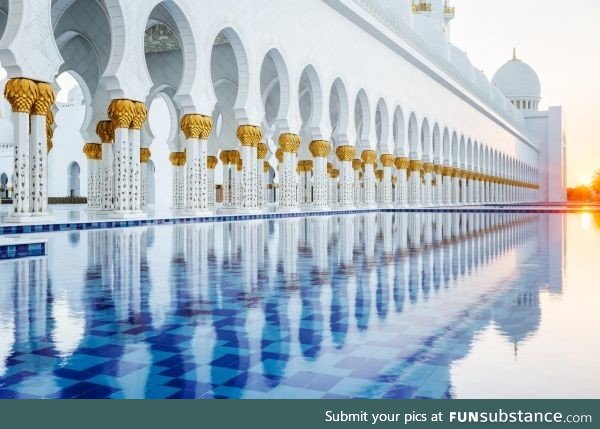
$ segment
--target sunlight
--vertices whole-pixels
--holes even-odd
[[[592,225],[592,214],[589,212],[584,212],[586,213],[582,213],[581,224],[583,230],[590,230]]]
[[[580,178],[579,180],[581,185],[585,186],[589,186],[592,184],[592,180],[591,176],[580,176]]]

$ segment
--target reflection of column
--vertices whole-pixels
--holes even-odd
[[[18,217],[27,217],[31,215],[30,205],[31,191],[30,179],[31,181],[30,150],[29,131],[30,127],[29,123],[31,110],[38,96],[38,88],[34,81],[27,79],[11,79],[6,83],[5,90],[5,96],[11,105],[13,113],[12,117],[14,140],[14,167],[15,177],[13,183],[13,216]]]
[[[140,148],[140,166],[141,200],[141,208],[143,209],[147,208],[149,200],[148,191],[148,163],[151,157],[151,153],[149,148]]]
[[[258,158],[258,146],[262,137],[262,128],[250,125],[241,125],[237,131],[237,136],[242,145],[241,151],[242,163],[241,187],[242,197],[242,202],[241,206],[245,209],[253,210],[258,208],[258,174],[257,170]]]
[[[122,215],[130,212],[130,178],[131,166],[129,161],[130,151],[130,143],[129,128],[136,114],[135,105],[132,100],[113,100],[109,106],[108,115],[111,119],[114,129],[114,160],[113,171],[116,182],[114,185],[115,192],[114,197],[114,213]]]
[[[268,165],[265,172],[265,158],[268,152],[268,148],[267,144],[263,143],[259,143],[257,147],[257,161],[256,165],[257,187],[257,204],[258,208],[264,208],[267,204],[267,191],[266,187],[267,181],[266,174],[268,171]]]
[[[102,144],[102,173],[101,206],[102,210],[107,211],[112,210],[114,206],[113,201],[113,166],[114,162],[113,157],[114,129],[111,121],[101,121],[97,124],[96,133],[100,137]]]
[[[180,210],[185,208],[185,178],[186,152],[174,152],[170,154],[169,159],[172,165],[172,209]]]
[[[340,207],[351,207],[354,203],[353,198],[354,194],[353,187],[353,181],[354,175],[352,166],[352,162],[356,154],[356,149],[352,146],[347,145],[345,146],[339,146],[336,150],[336,154],[340,163],[339,198],[339,203]]]
[[[279,144],[283,154],[283,164],[282,173],[280,179],[280,208],[287,210],[292,209],[297,205],[296,186],[296,170],[297,154],[301,141],[299,135],[288,133],[284,133],[279,138]]]
[[[381,204],[384,206],[391,206],[393,202],[392,172],[392,168],[394,165],[394,156],[391,154],[382,154],[380,158],[383,166],[382,192],[381,199]]]
[[[408,170],[410,166],[410,160],[405,157],[399,157],[395,159],[395,166],[397,170],[397,175],[398,179],[397,184],[397,204],[405,208],[408,204]]]
[[[215,170],[218,163],[218,159],[213,156],[207,156],[207,201],[209,210],[214,210],[216,203],[216,195],[215,174]]]
[[[362,152],[361,157],[365,164],[364,179],[364,202],[365,206],[370,207],[375,206],[376,202],[376,182],[374,166],[377,158],[376,152],[372,150],[366,150]]]
[[[187,210],[193,213],[198,213],[205,212],[208,208],[208,179],[207,156],[208,152],[207,141],[211,134],[213,125],[211,117],[197,114],[187,114],[181,120],[181,129],[185,136],[186,140],[186,161],[188,172],[187,176],[190,183],[187,184],[187,188],[190,193],[187,197]]]
[[[309,148],[313,157],[313,204],[316,208],[323,209],[327,207],[328,201],[328,182],[327,159],[331,151],[331,147],[328,141],[317,140],[319,141],[311,141]]]
[[[98,194],[100,190],[101,172],[102,144],[88,143],[84,145],[83,151],[87,158],[88,168],[88,179],[87,202],[87,207],[92,210],[99,209],[101,200]]]
[[[420,173],[422,165],[422,162],[418,160],[410,160],[409,168],[410,172],[409,181],[409,206],[417,206],[421,204],[421,175]]]
[[[142,103],[138,102],[134,102],[135,108],[135,113],[130,125],[129,134],[129,147],[128,151],[129,173],[129,184],[130,194],[129,209],[134,212],[141,210],[141,184],[140,169],[141,129],[147,118],[148,112],[146,106]]]

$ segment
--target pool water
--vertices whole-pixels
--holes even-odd
[[[0,262],[0,398],[596,398],[600,397],[600,335],[600,281],[600,216],[595,214],[423,213],[376,213],[372,214],[99,230],[48,234],[48,257]]]

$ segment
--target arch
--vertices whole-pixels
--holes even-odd
[[[450,166],[452,161],[451,156],[451,147],[450,134],[448,128],[445,128],[443,133],[442,144],[443,161],[444,165],[449,166]]]
[[[393,138],[395,146],[395,151],[397,155],[406,155],[406,138],[405,121],[403,112],[400,106],[397,106],[394,112],[393,127]]]
[[[356,97],[354,114],[356,130],[357,140],[360,144],[363,150],[369,149],[369,144],[371,129],[371,117],[370,106],[366,91],[361,88]]]
[[[154,88],[151,92],[147,103],[149,111],[147,124],[151,134],[156,135],[156,130],[152,130],[153,111],[152,106],[157,98],[163,101],[169,116],[169,131],[167,135],[167,142],[171,152],[177,151],[184,148],[178,148],[179,122],[179,111],[173,99],[174,94],[174,90],[172,87],[164,86],[159,86]]]
[[[458,158],[457,163],[459,167],[464,168],[466,165],[466,144],[464,135],[461,135],[460,139],[459,144]]]
[[[443,159],[442,148],[441,136],[439,124],[435,122],[433,129],[432,138],[433,158],[433,162],[437,164],[441,164]]]
[[[460,167],[459,166],[459,161],[460,163],[459,156],[458,137],[456,132],[455,131],[452,135],[452,143],[451,141],[452,149],[451,148],[452,156],[452,166],[456,168]]]
[[[432,152],[431,137],[430,127],[428,119],[424,118],[422,122],[421,131],[421,140],[422,160],[427,162],[431,161]]]
[[[69,164],[67,171],[68,179],[67,185],[68,183],[67,195],[70,197],[80,197],[80,178],[81,168],[77,162],[74,161]]]
[[[261,96],[263,103],[265,114],[265,119],[272,124],[275,120],[287,120],[288,113],[290,106],[290,79],[286,63],[282,55],[278,49],[272,48],[266,53],[261,66],[260,78]],[[272,106],[272,112],[269,108],[269,99],[277,98],[277,106]],[[273,120],[269,121],[267,116],[272,116]]]
[[[317,138],[321,132],[317,131],[320,128],[323,115],[323,95],[321,81],[317,72],[313,65],[307,65],[303,70],[301,76],[298,89],[299,93],[299,103],[300,113],[303,123],[303,128],[310,130],[311,138]]]
[[[466,168],[471,169],[472,169],[473,165],[473,146],[470,137],[467,141],[466,146],[466,160],[465,164]]]
[[[1,39],[3,35],[6,28],[8,18],[10,3],[8,0],[0,0],[0,39]]]
[[[338,77],[331,86],[329,105],[330,111],[330,118],[332,133],[332,139],[335,147],[342,145],[348,144],[347,137],[349,118],[348,97],[346,88],[341,78]]]
[[[413,111],[409,117],[408,128],[408,137],[410,156],[413,159],[420,159],[421,155],[419,140],[418,124],[416,116]]]
[[[378,101],[375,116],[376,128],[376,132],[378,143],[378,149],[380,153],[389,153],[391,150],[391,146],[389,143],[390,139],[389,132],[390,128],[389,123],[389,114],[386,103],[383,98]]]

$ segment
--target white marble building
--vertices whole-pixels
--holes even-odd
[[[490,81],[451,40],[451,23],[457,11],[443,0],[413,3],[409,0],[206,0],[200,3],[190,0],[0,0],[0,64],[7,76],[0,117],[0,174],[6,175],[6,188],[15,193],[13,219],[47,216],[47,196],[87,196],[89,208],[118,217],[139,216],[148,205],[163,205],[197,215],[220,207],[247,211],[262,210],[268,202],[267,188],[276,187],[279,209],[375,206],[399,207],[534,202],[561,202],[565,200],[565,130],[562,108],[538,111],[542,93],[539,77],[527,64],[513,57]],[[70,94],[68,104],[55,104],[56,77],[65,72],[74,77],[81,89]],[[215,184],[224,200],[216,203]],[[21,176],[24,180],[14,180],[15,165]],[[51,142],[52,151],[40,150]]]

